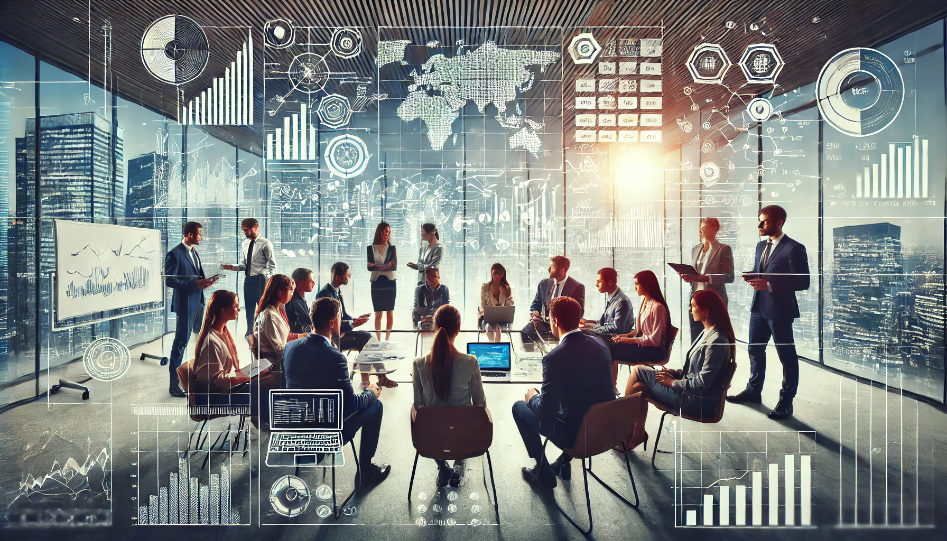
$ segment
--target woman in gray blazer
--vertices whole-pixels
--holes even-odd
[[[718,292],[725,306],[729,303],[725,284],[734,282],[734,262],[731,247],[718,241],[717,237],[720,227],[719,219],[711,217],[701,219],[700,226],[700,241],[692,250],[692,264],[699,274],[695,275],[682,275],[682,279],[692,285],[692,292],[708,289]],[[692,342],[703,330],[703,325],[690,317],[691,338]]]
[[[640,391],[646,396],[674,409],[681,409],[683,393],[715,400],[721,392],[722,378],[718,377],[722,370],[735,360],[735,336],[726,306],[720,296],[714,290],[699,290],[693,295],[690,302],[690,311],[694,320],[701,323],[704,330],[694,341],[688,353],[682,370],[655,369],[649,366],[634,366],[630,378],[631,394]],[[644,429],[647,415],[647,402],[642,401],[632,440],[625,443],[629,451],[642,442],[647,442],[648,436]],[[617,446],[615,450],[622,454],[622,446]]]
[[[414,360],[413,371],[414,400],[411,417],[414,423],[417,410],[426,406],[442,407],[447,406],[486,406],[485,397],[478,360],[475,356],[460,353],[454,346],[454,341],[458,334],[461,326],[461,317],[459,311],[451,305],[442,305],[434,315],[434,323],[437,330],[430,354]],[[437,479],[438,486],[458,486],[464,473],[464,461],[455,461],[452,469],[448,467],[445,460],[436,460],[439,471]]]
[[[418,271],[418,281],[417,285],[420,286],[425,283],[425,271],[429,268],[439,268],[443,256],[444,250],[443,245],[439,243],[439,234],[434,223],[424,223],[421,228],[422,243],[419,249],[418,263],[408,262],[407,266]]]

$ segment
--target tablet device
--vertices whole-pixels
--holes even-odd
[[[250,378],[254,378],[258,376],[264,372],[270,369],[272,365],[271,362],[266,359],[261,359],[250,364],[247,369]]]
[[[693,266],[688,264],[684,264],[668,263],[670,267],[681,275],[698,275],[700,274]]]

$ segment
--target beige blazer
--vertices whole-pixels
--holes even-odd
[[[239,361],[233,355],[225,337],[212,329],[207,333],[201,355],[195,360],[194,369],[196,379],[205,386],[207,390],[229,392],[231,384],[229,376],[235,369],[239,368]]]
[[[448,401],[444,401],[436,397],[433,387],[433,383],[428,368],[428,361],[430,355],[414,359],[413,385],[414,389],[414,405],[416,409],[425,406],[467,406],[471,405],[486,406],[485,396],[477,357],[458,352],[454,358],[453,365],[450,397]]]
[[[499,293],[499,303],[497,303],[492,294],[492,282],[489,281],[481,285],[481,301],[480,306],[481,310],[487,306],[514,306],[514,300],[512,296],[507,297],[506,294],[505,289],[501,289]]]
[[[287,342],[290,329],[288,324],[277,307],[271,305],[258,315],[255,324],[255,333],[258,345],[258,358],[264,358],[277,365],[281,363],[284,348]]]

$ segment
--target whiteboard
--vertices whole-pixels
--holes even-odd
[[[60,220],[55,220],[56,246],[56,316],[61,321],[78,316],[154,303],[162,303],[164,299],[160,230]]]

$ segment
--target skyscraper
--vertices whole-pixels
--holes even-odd
[[[8,353],[8,341],[10,337],[8,331],[9,305],[9,254],[8,238],[9,218],[9,155],[7,151],[10,143],[8,139],[11,133],[12,100],[4,94],[4,90],[0,87],[0,359],[4,359]]]

